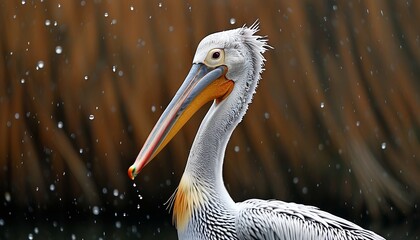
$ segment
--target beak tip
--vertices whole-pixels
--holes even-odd
[[[128,169],[128,175],[132,181],[133,180],[135,180],[133,179],[137,176],[136,167],[132,166]]]

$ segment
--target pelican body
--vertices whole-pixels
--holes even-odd
[[[230,136],[245,114],[259,81],[265,60],[262,54],[269,48],[266,38],[256,35],[259,29],[257,22],[251,26],[215,33],[204,38],[199,44],[193,60],[193,65],[184,82],[158,121],[147,139],[134,164],[128,169],[131,180],[157,155],[197,110],[209,101],[213,103],[200,126],[190,151],[186,167],[177,190],[171,198],[170,203],[173,208],[173,220],[178,232],[179,239],[280,239],[284,240],[297,239],[365,239],[376,240],[385,239],[373,232],[362,228],[348,221],[311,206],[272,200],[263,200],[253,199],[237,203],[233,201],[225,187],[222,176],[222,171],[225,152]]]

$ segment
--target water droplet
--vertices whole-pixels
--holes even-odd
[[[162,6],[162,3],[161,2],[158,4],[159,8],[163,7]]]
[[[6,202],[10,202],[11,200],[11,194],[9,192],[5,192],[4,197],[6,201]]]
[[[22,5],[25,5],[27,3],[25,2],[27,1],[23,0],[21,2]]]
[[[84,77],[85,82],[86,81],[87,81],[89,77],[86,75]]]
[[[93,114],[90,114],[89,116],[89,120],[94,120],[94,118],[95,118]]]
[[[151,111],[154,112],[156,111],[156,107],[154,105],[151,107]]]
[[[137,204],[137,209],[140,209],[140,204]]]
[[[113,192],[113,194],[116,198],[119,194],[119,193],[118,189],[114,189]]]
[[[112,19],[111,24],[112,25],[113,25],[117,24],[117,20],[116,19]]]
[[[20,118],[20,114],[19,113],[15,113],[14,115],[15,119],[19,119]]]
[[[115,65],[113,67],[112,65],[112,70],[115,74],[117,67]]]
[[[51,21],[48,19],[46,19],[44,24],[46,25],[44,26],[50,26],[51,25]]]
[[[44,62],[42,61],[38,61],[36,68],[36,70],[43,69],[44,67]]]
[[[132,6],[130,6],[130,10],[133,11],[134,9],[134,7]]]
[[[320,104],[320,108],[324,108],[325,104],[326,103],[322,102]]]
[[[57,125],[59,129],[60,127],[60,129],[63,128],[63,122],[61,121],[59,121]]]
[[[236,19],[234,18],[230,18],[230,21],[229,21],[231,25],[235,24],[236,23]]]
[[[31,240],[33,239],[33,234],[31,233],[28,234],[28,239]]]
[[[387,146],[386,142],[383,142],[381,145],[381,149],[385,150]]]
[[[109,15],[106,11],[104,14],[104,17],[108,17]]]
[[[115,227],[119,229],[120,227],[121,229],[121,222],[120,221],[116,221],[115,226]]]
[[[53,184],[51,184],[49,188],[51,190],[49,191],[54,191],[55,189],[55,185]]]
[[[25,83],[25,79],[22,78],[20,81],[22,84]]]
[[[99,207],[98,206],[94,206],[92,209],[92,213],[95,215],[99,215],[100,211]]]
[[[270,114],[267,112],[264,113],[264,118],[267,119],[271,118],[270,117]]]
[[[56,54],[61,54],[62,52],[62,47],[60,46],[56,46],[55,50]]]
[[[4,219],[0,218],[0,226],[4,226],[5,222]]]
[[[359,127],[360,125],[360,121],[356,121],[356,126]]]
[[[239,152],[240,151],[240,147],[239,146],[235,146],[234,149],[235,152]]]
[[[338,6],[337,5],[333,5],[333,9],[335,12],[338,8]]]
[[[143,199],[142,195],[139,194],[138,196],[141,201]]]
[[[39,191],[39,187],[35,187],[37,188],[34,190]]]
[[[298,177],[294,177],[293,179],[293,183],[296,184],[300,181],[299,180]]]

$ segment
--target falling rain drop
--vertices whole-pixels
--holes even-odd
[[[10,202],[11,200],[11,194],[9,192],[5,192],[4,197],[7,202]]]
[[[239,152],[240,151],[240,147],[239,146],[235,146],[234,149],[235,152]]]
[[[119,194],[119,193],[118,189],[114,189],[113,192],[113,194],[116,198]]]
[[[60,46],[56,46],[55,50],[56,54],[61,54],[62,52],[62,47]]]
[[[42,61],[38,61],[36,68],[36,70],[43,69],[44,67],[44,62]]]
[[[100,211],[99,207],[98,206],[94,206],[92,209],[92,213],[95,215],[99,215]]]
[[[120,221],[116,221],[115,226],[116,228],[120,229],[121,227],[121,222]]]
[[[381,145],[381,149],[385,150],[387,146],[386,142],[383,142]]]

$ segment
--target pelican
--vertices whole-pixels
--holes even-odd
[[[252,199],[242,202],[234,203],[223,183],[222,172],[225,152],[230,136],[245,114],[261,77],[265,60],[262,54],[270,48],[265,37],[255,35],[260,30],[257,22],[252,25],[212,34],[204,38],[199,44],[193,60],[192,66],[185,80],[152,130],[134,163],[128,170],[129,177],[134,180],[135,176],[158,154],[198,109],[208,102],[213,102],[201,124],[191,148],[185,170],[176,191],[169,201],[173,209],[173,220],[177,230],[179,239],[280,239],[284,240],[297,239],[385,239],[375,233],[315,207],[281,201]]]

